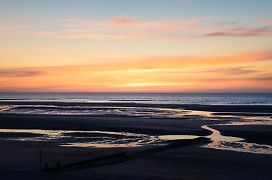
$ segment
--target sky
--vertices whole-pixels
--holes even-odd
[[[0,0],[0,92],[272,92],[272,0],[267,0],[136,0],[15,0]]]

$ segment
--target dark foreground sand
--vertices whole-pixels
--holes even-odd
[[[107,166],[95,167],[74,171],[52,172],[38,172],[38,159],[35,155],[35,146],[26,145],[21,152],[25,153],[17,160],[21,162],[14,162],[15,160],[10,157],[11,159],[9,166],[7,166],[7,160],[1,160],[1,179],[12,179],[16,180],[20,177],[19,179],[103,179],[268,179],[272,179],[271,172],[272,159],[270,155],[255,155],[251,154],[226,151],[220,151],[211,149],[207,149],[199,147],[197,145],[174,149],[156,153],[124,162]],[[51,159],[50,163],[54,163],[54,158],[68,158],[72,160],[78,160],[97,155],[94,150],[89,150],[91,154],[88,154],[86,149],[52,149],[48,148],[47,150],[49,153]],[[105,154],[119,150],[116,150],[109,149],[104,152],[99,154]],[[9,156],[8,154],[13,152],[3,153],[2,149],[1,152],[2,156]],[[17,167],[13,166],[17,163]]]

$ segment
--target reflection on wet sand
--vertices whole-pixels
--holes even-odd
[[[213,113],[208,111],[203,111],[189,110],[183,110],[185,113],[185,115],[190,116],[196,116],[205,117],[209,117],[209,118],[213,117]]]
[[[176,140],[182,140],[195,139],[200,136],[188,135],[168,135],[154,136],[143,134],[130,133],[122,132],[94,131],[72,131],[56,130],[22,129],[0,129],[0,133],[11,133],[16,133],[12,138],[2,138],[6,140],[31,141],[50,141],[48,140],[60,141],[60,146],[73,147],[84,147],[107,148],[111,148],[120,147],[124,148],[144,146],[150,144],[162,143],[167,141]],[[27,137],[21,137],[23,133],[32,134],[35,136]],[[2,135],[0,134],[0,139]]]
[[[244,139],[238,137],[226,136],[221,135],[221,133],[217,130],[212,128],[205,125],[201,127],[205,129],[206,129],[212,132],[212,134],[207,138],[210,138],[212,142],[208,144],[203,146],[203,147],[217,149],[223,150],[227,150],[241,152],[253,153],[262,154],[272,154],[272,146],[268,145],[260,145],[260,144],[244,142]]]
[[[99,107],[91,106],[93,107],[85,106],[63,106],[41,105],[15,105],[13,106],[0,106],[0,112],[3,113],[27,114],[37,114],[60,115],[116,115],[135,116],[148,118],[152,117],[161,118],[180,118],[186,116],[195,116],[208,117],[212,117],[212,112],[205,111],[187,110],[180,108],[170,108],[136,107],[129,107],[107,106]]]
[[[0,106],[0,113],[20,113],[47,114],[71,114],[75,115],[79,114],[100,115],[98,114],[109,115],[123,115],[150,118],[174,118],[179,119],[186,116],[193,120],[195,119],[200,120],[222,120],[222,123],[215,125],[272,125],[272,121],[271,117],[265,116],[254,116],[254,114],[245,116],[238,113],[235,115],[231,114],[227,115],[225,113],[214,114],[213,112],[205,111],[187,110],[180,108],[163,108],[141,107],[98,107],[76,106],[67,106],[63,107],[44,105],[38,105],[30,106],[19,105],[15,106]],[[71,147],[93,147],[97,148],[128,147],[136,147],[159,143],[174,140],[185,140],[198,138],[200,136],[182,134],[180,135],[161,135],[157,136],[144,134],[121,132],[97,131],[73,131],[55,130],[23,129],[0,129],[0,139],[5,140],[36,141],[59,141],[58,144],[62,146]],[[245,140],[238,137],[224,136],[217,130],[205,124],[202,128],[211,131],[211,135],[206,137],[211,139],[213,142],[203,147],[218,149],[253,153],[272,154],[272,147],[268,145],[263,145],[244,142]],[[22,133],[38,135],[36,136],[20,136]],[[12,136],[7,133],[14,133]]]
[[[165,140],[160,139],[156,136],[151,136],[143,134],[130,133],[124,132],[97,131],[75,131],[53,130],[27,129],[0,129],[0,139],[5,140],[29,141],[54,141],[58,142],[60,146],[75,147],[92,147],[99,148],[122,147],[136,147],[154,143]],[[2,136],[6,134],[5,133],[9,135],[9,133],[14,133],[11,139],[6,136]],[[31,134],[34,136],[27,137],[23,133],[27,134]]]
[[[0,104],[0,112],[2,112],[10,110],[14,107],[12,106],[1,106]]]
[[[121,144],[101,143],[67,143],[60,146],[67,147],[74,147],[91,148],[130,148],[142,146],[139,144],[135,143]]]
[[[172,140],[180,140],[191,139],[195,139],[201,136],[189,135],[162,135],[157,137],[161,140],[169,140],[167,141]]]
[[[158,145],[164,142],[175,140],[182,140],[195,139],[201,136],[189,135],[168,135],[152,136],[144,134],[129,133],[123,132],[94,131],[74,131],[52,130],[40,130],[36,129],[32,130],[26,129],[0,129],[0,133],[17,133],[18,135],[12,138],[7,138],[2,137],[1,139],[9,140],[30,141],[58,141],[60,146],[71,147],[94,148],[126,148],[139,147],[149,145]],[[212,134],[205,137],[211,139],[212,142],[203,147],[209,148],[242,152],[265,154],[272,154],[272,146],[244,142],[244,139],[238,137],[224,136],[217,130],[205,125],[201,127],[212,132]],[[22,133],[27,133],[32,134],[38,136],[24,137],[26,136],[21,137]]]
[[[223,124],[226,125],[272,125],[272,119],[271,117],[261,116],[254,116],[250,117],[239,117],[242,118],[238,121],[233,121],[229,123]]]

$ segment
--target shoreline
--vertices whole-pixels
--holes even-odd
[[[47,106],[45,105],[58,106],[79,106],[100,107],[136,107],[157,108],[180,108],[186,110],[204,111],[217,112],[237,112],[264,113],[272,113],[272,105],[212,105],[190,104],[163,104],[131,103],[132,102],[126,103],[122,103],[104,102],[98,103],[100,102],[72,102],[50,101],[0,101],[0,105],[42,105]]]

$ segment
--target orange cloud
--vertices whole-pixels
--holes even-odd
[[[167,57],[137,58],[127,61],[109,61],[106,63],[99,63],[91,65],[31,68],[5,69],[0,70],[0,91],[10,90],[39,91],[79,91],[83,92],[106,91],[199,91],[218,90],[223,89],[228,90],[247,89],[253,89],[258,86],[264,89],[272,89],[272,85],[271,80],[272,74],[271,70],[260,67],[255,67],[258,62],[272,62],[272,52],[258,52],[260,53],[238,54],[239,55],[196,57]],[[248,66],[243,66],[244,63]]]
[[[3,69],[1,70],[0,68],[0,76],[3,77],[30,77],[40,75],[44,73],[38,70],[26,69],[17,68],[19,69]]]
[[[272,54],[271,50],[266,52],[249,53],[232,55],[210,56],[166,56],[142,58],[133,58],[128,61],[124,60],[115,61],[115,66],[121,68],[126,69],[130,67],[134,67],[136,69],[160,69],[161,67],[166,68],[194,68],[211,66],[217,66],[228,65],[239,64],[243,63],[259,61],[272,60]],[[105,64],[104,68],[107,67]]]

